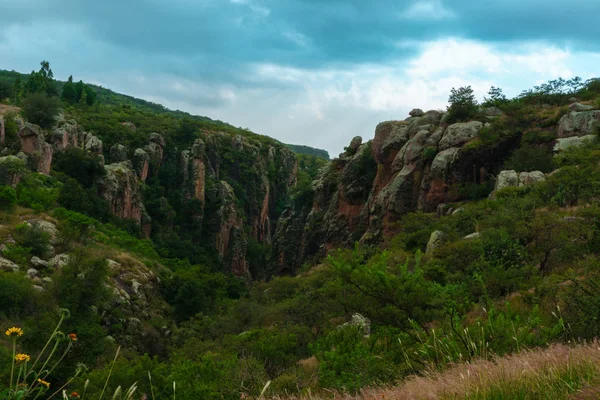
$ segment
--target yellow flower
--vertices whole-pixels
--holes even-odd
[[[45,386],[47,388],[51,387],[50,386],[50,383],[41,379],[38,378],[37,381],[41,384]]]
[[[20,353],[15,356],[15,360],[18,362],[22,362],[24,361],[29,362],[30,360],[30,356],[26,354],[22,353]]]
[[[22,336],[23,334],[23,330],[20,328],[16,327],[12,327],[8,329],[7,329],[5,333],[8,336]]]

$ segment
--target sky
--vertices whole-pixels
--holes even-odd
[[[49,60],[56,78],[65,79],[69,76],[194,114],[212,117],[292,144],[303,144],[328,150],[334,157],[357,135],[370,140],[379,121],[405,119],[412,108],[445,109],[451,88],[471,85],[480,100],[492,85],[501,87],[509,97],[546,80],[579,76],[585,79],[600,76],[600,0],[454,0],[35,0],[0,0],[0,68],[25,72],[39,69],[40,60]]]

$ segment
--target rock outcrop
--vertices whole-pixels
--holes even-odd
[[[592,110],[590,111],[584,111],[580,112],[576,111],[572,111],[561,118],[558,127],[558,138],[566,138],[576,136],[584,136],[594,134],[600,125],[600,110]]]
[[[109,164],[104,167],[106,174],[98,184],[98,194],[108,202],[112,214],[120,218],[134,220],[141,225],[143,204],[137,175],[134,171],[130,161],[123,162]]]
[[[495,187],[493,193],[489,196],[493,196],[498,191],[508,187],[520,187],[537,183],[545,181],[545,174],[540,171],[524,172],[517,173],[516,171],[512,170],[501,171],[496,180]]]
[[[490,144],[482,144],[478,135],[485,125],[481,120],[448,125],[444,124],[444,113],[433,110],[425,112],[415,110],[407,120],[382,122],[377,126],[373,140],[365,143],[355,138],[345,152],[327,166],[313,184],[312,201],[294,205],[286,210],[280,219],[274,236],[270,259],[276,273],[293,274],[304,261],[321,258],[332,248],[351,245],[355,242],[375,243],[383,238],[398,219],[406,213],[419,210],[428,212],[435,211],[438,205],[461,200],[461,186],[488,184],[490,177],[500,172],[504,159],[519,143],[515,136],[507,135]],[[494,112],[494,118],[504,118],[501,114]]]
[[[26,154],[28,159],[28,163],[31,169],[43,174],[49,174],[51,167],[53,153],[53,149],[50,144],[46,143],[43,132],[38,126],[26,123],[24,127],[20,130],[19,135],[21,143],[21,148],[24,154]]]

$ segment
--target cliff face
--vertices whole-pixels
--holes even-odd
[[[17,157],[9,156],[2,159],[8,166],[12,159],[23,162],[32,170],[45,174],[51,174],[53,155],[73,147],[100,156],[105,173],[93,183],[98,195],[107,202],[111,214],[119,218],[135,221],[144,237],[149,238],[157,231],[169,229],[191,238],[192,245],[210,249],[217,254],[225,269],[239,276],[252,278],[247,257],[249,241],[265,245],[270,244],[289,190],[296,182],[297,163],[295,154],[284,145],[272,140],[260,140],[230,133],[203,131],[188,149],[179,149],[167,143],[161,134],[155,133],[149,135],[146,144],[131,151],[121,144],[115,144],[109,150],[103,148],[102,140],[84,130],[74,121],[61,118],[52,130],[45,131],[34,125],[25,124],[19,132],[21,150]],[[158,199],[159,209],[168,215],[174,201],[183,211],[177,225],[170,216],[162,221],[153,221],[152,216],[160,213],[146,211],[144,188],[159,181],[173,191]],[[8,171],[2,179],[13,184],[18,183],[18,175]]]
[[[278,273],[293,273],[303,262],[315,257],[321,257],[332,248],[350,245],[356,241],[371,243],[379,241],[398,218],[411,211],[435,211],[439,204],[461,200],[459,186],[467,184],[485,184],[489,175],[498,173],[508,152],[516,145],[515,138],[503,137],[491,145],[473,145],[482,129],[495,117],[487,117],[482,121],[473,121],[449,125],[444,122],[443,113],[436,111],[422,112],[416,109],[407,120],[383,122],[376,127],[374,139],[364,144],[360,138],[355,138],[345,152],[332,161],[313,184],[314,195],[312,204],[300,207],[294,206],[287,209],[280,220],[271,253],[271,258]]]

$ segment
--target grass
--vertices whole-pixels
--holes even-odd
[[[434,372],[421,376],[411,377],[396,387],[367,389],[355,396],[330,392],[319,395],[306,395],[304,399],[333,398],[343,400],[373,399],[424,400],[473,400],[540,399],[549,400],[568,399],[579,400],[600,398],[600,344],[596,342],[589,344],[581,344],[573,346],[558,344],[542,349],[529,350],[493,360],[476,360],[471,363],[456,364],[442,372]],[[294,399],[293,397],[276,397],[277,400]]]

